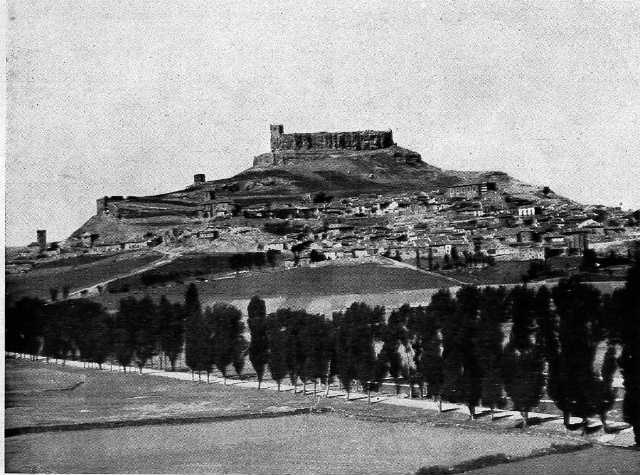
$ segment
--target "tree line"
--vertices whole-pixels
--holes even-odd
[[[174,370],[178,356],[184,351],[185,362],[193,373],[210,375],[214,367],[226,378],[231,370],[242,376],[247,356],[261,385],[267,372],[279,387],[286,378],[293,386],[313,384],[314,395],[320,383],[328,390],[331,384],[339,383],[347,397],[357,388],[370,394],[389,380],[398,388],[403,381],[409,384],[410,394],[466,405],[473,419],[480,404],[494,410],[508,405],[522,414],[524,426],[545,392],[563,413],[565,425],[570,426],[572,414],[583,419],[599,415],[606,429],[606,415],[615,402],[614,375],[618,367],[624,378],[625,394],[623,408],[625,419],[633,425],[637,442],[640,436],[640,267],[637,263],[630,269],[625,287],[603,296],[596,288],[576,278],[561,280],[555,288],[518,286],[508,291],[504,288],[463,286],[453,296],[447,289],[436,292],[428,306],[401,306],[385,318],[385,309],[357,302],[330,318],[296,309],[281,309],[267,314],[265,301],[253,296],[248,307],[247,330],[240,309],[222,302],[202,309],[195,284],[187,289],[184,304],[170,303],[164,296],[157,305],[149,297],[121,299],[118,311],[110,315],[96,302],[78,299],[46,305],[37,299],[23,298],[7,310],[7,350],[63,359],[74,356],[101,365],[111,357],[124,367],[133,363],[142,369],[154,355],[165,354]]]

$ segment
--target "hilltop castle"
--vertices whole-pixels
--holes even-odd
[[[285,134],[283,125],[270,125],[271,139],[271,152],[275,153],[283,151],[295,151],[318,150],[334,149],[355,150],[373,150],[387,148],[394,144],[391,130],[385,131],[374,131],[370,130],[349,132],[331,132],[299,133]]]
[[[420,161],[419,154],[397,147],[393,140],[392,130],[382,131],[366,130],[362,131],[340,132],[292,133],[285,135],[283,125],[270,125],[270,152],[256,156],[253,165],[259,167],[278,166],[297,163],[301,161],[321,159],[329,157],[362,158],[385,155],[396,160],[407,163]]]

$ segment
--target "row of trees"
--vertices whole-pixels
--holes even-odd
[[[170,303],[164,296],[157,305],[148,297],[139,300],[130,297],[121,300],[118,312],[109,315],[100,304],[89,300],[76,299],[50,304],[46,304],[39,299],[23,298],[7,309],[6,328],[6,346],[9,351],[34,355],[42,354],[46,357],[64,360],[74,358],[96,363],[100,368],[110,357],[125,368],[133,363],[142,369],[152,357],[160,353],[167,357],[173,370],[184,345],[184,321],[185,309],[183,305]]]
[[[616,397],[611,383],[618,366],[623,373],[625,386],[624,413],[640,440],[640,270],[637,263],[631,270],[625,287],[603,297],[598,290],[575,279],[563,280],[553,289],[518,286],[512,289],[464,286],[453,297],[446,289],[436,293],[428,306],[412,307],[405,305],[386,316],[383,308],[357,303],[329,318],[299,310],[283,309],[267,314],[264,301],[255,296],[248,306],[249,341],[240,310],[222,302],[202,310],[195,285],[189,287],[183,305],[171,303],[163,297],[157,305],[151,299],[121,299],[119,311],[110,316],[99,304],[81,299],[45,305],[36,299],[22,299],[7,311],[7,350],[59,358],[75,356],[101,365],[111,356],[125,367],[133,362],[141,369],[153,355],[163,352],[175,367],[177,357],[184,351],[186,364],[193,372],[210,374],[215,366],[226,378],[231,367],[241,376],[247,355],[261,384],[267,370],[278,386],[287,377],[292,385],[313,383],[315,393],[319,382],[328,388],[336,379],[348,395],[356,386],[369,393],[378,389],[388,376],[398,387],[404,380],[421,394],[440,400],[467,404],[472,418],[480,404],[492,408],[504,407],[509,399],[514,409],[521,412],[526,426],[529,412],[538,405],[545,391],[564,415],[567,426],[572,415],[584,418],[599,415],[603,422]]]

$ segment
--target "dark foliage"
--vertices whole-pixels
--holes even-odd
[[[264,301],[257,296],[253,296],[248,306],[248,322],[250,333],[249,358],[256,373],[258,380],[259,388],[263,379],[265,368],[269,360],[269,348],[267,334],[266,307]]]

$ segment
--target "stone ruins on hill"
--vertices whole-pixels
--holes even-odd
[[[284,125],[270,125],[270,136],[271,152],[260,155],[254,158],[254,166],[262,166],[285,165],[301,159],[312,159],[343,155],[355,158],[359,156],[368,156],[373,153],[388,151],[392,156],[405,160],[409,158],[406,150],[397,147],[393,140],[392,130],[381,131],[367,130],[361,131],[337,132],[294,133],[284,134]],[[411,158],[415,161],[420,161],[419,155],[414,152],[410,152]]]

